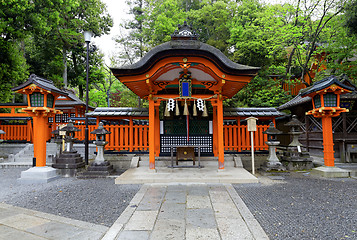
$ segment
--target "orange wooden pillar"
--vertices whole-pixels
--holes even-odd
[[[149,98],[149,168],[151,169],[155,169],[155,127],[155,104],[153,99],[151,98]]]
[[[129,150],[131,153],[134,149],[134,135],[133,118],[131,117],[129,117]]]
[[[155,156],[158,157],[160,153],[160,127],[159,110],[159,103],[155,103],[155,120],[154,118],[155,124]]]
[[[32,124],[31,120],[27,120],[27,140],[28,142],[32,142],[33,141],[33,137],[32,135],[33,133]]]
[[[218,133],[217,135],[218,130],[217,121],[217,106],[212,104],[213,108],[213,125],[212,123],[213,127],[213,153],[215,157],[218,157],[218,152],[217,139]]]
[[[46,166],[46,143],[45,139],[47,138],[48,132],[47,117],[45,117],[41,115],[37,116],[33,116],[34,130],[33,132],[34,136],[33,142],[34,146],[34,156],[36,159],[36,167],[42,167]]]
[[[220,94],[220,96],[217,100],[217,138],[218,156],[218,168],[220,169],[224,169],[224,147],[223,128],[223,101]]]
[[[322,117],[323,137],[323,141],[324,151],[323,149],[324,155],[324,162],[325,166],[332,167],[336,166],[335,165],[334,160],[333,140],[332,125],[332,118],[329,116],[324,116]]]

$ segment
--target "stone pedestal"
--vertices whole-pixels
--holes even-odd
[[[97,146],[98,150],[97,155],[95,159],[90,165],[87,169],[87,171],[81,173],[76,177],[81,178],[92,178],[105,177],[113,173],[114,171],[113,165],[109,164],[111,163],[107,161],[104,158],[104,149],[105,145],[109,142],[105,141],[98,141],[98,140],[94,142]]]
[[[322,167],[318,167],[311,170],[311,174],[314,175],[329,178],[348,178],[350,175],[349,171],[336,167],[320,166]]]
[[[278,141],[267,141],[266,143],[269,147],[269,152],[268,161],[263,164],[262,169],[265,171],[270,171],[274,170],[278,171],[282,171],[286,170],[285,168],[279,160],[277,156],[276,155],[276,147],[281,143]]]
[[[55,169],[51,167],[44,166],[46,167],[33,167],[25,171],[21,171],[21,176],[18,180],[19,183],[26,184],[36,184],[47,183],[56,179],[60,177],[56,174],[56,169]]]
[[[74,176],[79,172],[82,170],[85,165],[85,164],[82,157],[75,151],[73,150],[69,152],[65,151],[60,154],[56,159],[56,163],[52,165],[54,168],[58,169],[59,174],[64,176],[66,177],[70,177]]]
[[[99,163],[97,162],[93,162],[89,167],[88,165],[87,171],[82,172],[77,175],[78,178],[97,178],[104,177],[108,176],[114,172],[114,169],[112,164],[109,163],[111,162],[105,161]]]
[[[298,151],[297,147],[288,147],[286,151],[284,151],[282,156],[281,157],[281,161],[288,171],[289,170],[309,170],[313,168],[313,163],[309,153],[305,151]]]

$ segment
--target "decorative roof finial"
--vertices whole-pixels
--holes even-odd
[[[173,34],[171,36],[171,40],[198,40],[198,34],[194,31],[192,29],[192,25],[188,25],[186,21],[185,20],[183,25],[178,24],[178,30],[175,30]]]

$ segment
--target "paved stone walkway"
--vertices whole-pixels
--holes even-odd
[[[207,240],[211,239],[216,240],[265,239],[269,238],[238,195],[231,184],[218,184],[144,184],[125,210],[110,228],[103,226],[36,211],[13,206],[0,202],[0,240],[20,239],[25,240],[41,240],[45,239],[58,240],[71,239],[82,240],[86,239],[119,240],[168,240],[172,239],[183,240]]]
[[[231,184],[183,184],[161,185],[150,184],[152,185],[144,185],[134,198],[128,207],[109,230],[103,239],[107,240],[112,239],[124,240],[139,239],[161,239],[165,240],[172,239],[202,240],[215,239],[213,240],[226,239],[269,239],[264,231],[245,205],[234,189]]]
[[[0,240],[7,240],[19,239],[24,240],[42,240],[46,239],[57,240],[69,239],[78,240],[83,240],[100,239],[105,234],[108,229],[108,227],[103,226],[58,216],[9,205],[8,204],[0,203]]]

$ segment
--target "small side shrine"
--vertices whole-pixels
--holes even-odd
[[[119,68],[111,68],[113,73],[119,80],[140,97],[149,101],[149,169],[155,169],[155,157],[159,156],[160,152],[170,152],[170,146],[188,145],[201,147],[203,153],[208,152],[218,157],[218,168],[224,170],[223,99],[231,98],[248,83],[257,73],[260,68],[238,64],[233,62],[217,49],[198,40],[198,36],[186,22],[183,25],[179,25],[177,30],[171,35],[171,40],[152,49],[137,63]],[[165,129],[166,133],[160,133],[160,129]],[[164,119],[160,123],[160,115]],[[194,134],[190,129],[195,129]],[[159,146],[169,146],[164,148]]]
[[[32,74],[27,81],[19,86],[12,89],[15,92],[28,95],[27,96],[28,107],[21,109],[25,112],[33,119],[33,132],[34,156],[36,159],[36,167],[34,167],[22,172],[20,180],[25,183],[39,183],[51,181],[56,178],[56,171],[54,168],[46,166],[46,141],[48,134],[48,118],[60,113],[62,113],[54,108],[56,99],[61,95],[65,95],[67,94],[54,86],[52,81],[42,78]]]

